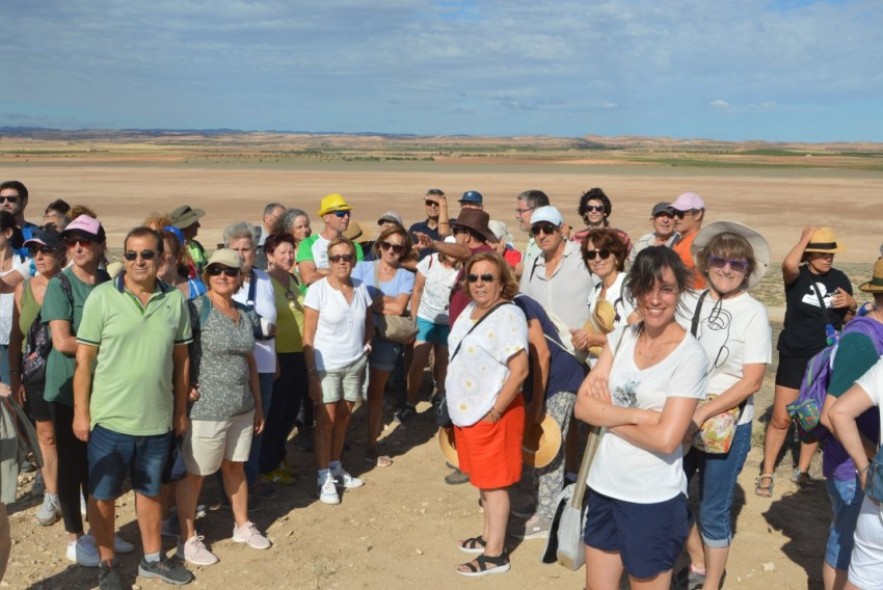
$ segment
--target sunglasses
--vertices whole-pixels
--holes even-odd
[[[399,255],[403,254],[405,249],[403,245],[395,244],[385,241],[378,241],[378,245],[383,251],[390,250],[394,253]]]
[[[20,197],[14,196],[0,196],[0,202],[8,202],[14,204],[18,202],[19,198]]]
[[[611,250],[604,248],[606,249],[594,250],[586,250],[584,254],[584,259],[588,261],[591,260],[595,260],[598,256],[602,260],[607,260],[611,255]]]
[[[687,215],[691,215],[695,214],[696,211],[691,209],[692,210],[682,211],[677,211],[679,210],[674,211],[674,216],[678,218],[678,219],[682,219]]]
[[[546,235],[551,235],[555,233],[559,228],[549,223],[543,223],[531,226],[531,234],[535,236],[539,235],[541,232]]]
[[[745,272],[748,267],[748,261],[744,259],[727,259],[712,255],[709,258],[709,265],[713,268],[718,269],[722,269],[729,265],[732,270],[736,272]]]
[[[240,269],[227,267],[218,265],[212,265],[207,270],[207,274],[210,276],[219,276],[223,274],[228,277],[233,278],[237,277],[240,273]]]
[[[68,248],[72,248],[78,245],[83,248],[87,248],[92,245],[93,241],[92,239],[84,238],[68,238],[64,240]]]
[[[38,253],[45,255],[54,255],[56,252],[56,250],[50,247],[46,246],[36,246],[28,248],[29,255],[33,258]]]
[[[336,217],[341,218],[350,216],[351,213],[350,210],[345,210],[341,211],[334,211],[333,213]]]
[[[154,250],[144,250],[139,252],[133,251],[126,251],[123,255],[124,259],[128,261],[135,261],[140,254],[141,259],[146,261],[153,260],[157,256],[157,252]]]
[[[430,200],[426,200],[425,203],[427,207],[438,207],[439,205],[439,203],[435,201]]]
[[[584,208],[584,213],[595,212],[603,212],[604,210],[604,206],[602,205],[586,205]]]
[[[480,275],[469,273],[466,278],[469,283],[475,283],[480,279],[486,283],[491,283],[497,280],[495,276],[489,273],[485,273]]]
[[[339,255],[332,255],[328,257],[329,261],[333,263],[338,263],[342,262],[347,263],[351,263],[355,260],[355,256],[351,254],[346,254],[342,255],[338,254]]]

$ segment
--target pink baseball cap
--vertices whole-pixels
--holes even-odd
[[[701,210],[705,209],[704,202],[700,195],[694,192],[685,192],[678,196],[676,200],[670,205],[671,208],[680,211]]]
[[[97,219],[87,215],[80,215],[67,225],[61,235],[62,239],[74,234],[79,234],[84,235],[98,241],[105,241],[105,230]]]

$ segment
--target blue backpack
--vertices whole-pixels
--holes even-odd
[[[823,407],[831,378],[832,367],[838,343],[836,339],[831,345],[827,346],[808,361],[797,400],[787,406],[787,412],[796,423],[801,440],[805,442],[816,442],[826,437],[830,433],[821,422],[821,411]],[[867,336],[874,344],[879,356],[883,351],[883,324],[873,319],[865,317],[856,317],[845,326],[839,337],[849,333],[857,333]]]

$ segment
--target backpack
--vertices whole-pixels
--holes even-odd
[[[23,357],[21,378],[24,385],[28,386],[45,382],[45,374],[48,356],[53,346],[49,323],[42,323],[42,309],[36,316],[28,331],[26,344]],[[63,291],[73,309],[74,303],[71,284],[69,278],[63,273],[58,273],[57,277]]]
[[[787,406],[787,412],[796,422],[800,439],[805,442],[814,442],[823,440],[830,432],[821,423],[821,414],[830,381],[838,342],[836,340],[809,359],[801,384],[797,400]],[[856,317],[845,326],[839,338],[848,333],[858,333],[866,336],[873,342],[878,355],[883,354],[883,326],[876,320],[865,317]]]

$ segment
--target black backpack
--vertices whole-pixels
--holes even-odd
[[[42,323],[41,312],[38,312],[28,332],[26,345],[24,351],[21,379],[25,386],[44,383],[48,356],[53,346],[49,323]],[[74,303],[71,284],[69,278],[63,273],[58,273],[57,277],[64,293],[73,307]]]

